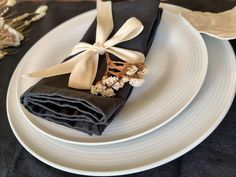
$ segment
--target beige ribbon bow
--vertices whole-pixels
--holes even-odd
[[[111,1],[107,1],[97,0],[97,21],[96,42],[92,45],[88,43],[82,42],[78,43],[73,49],[71,55],[79,54],[67,61],[37,72],[27,74],[27,76],[32,77],[43,78],[55,76],[65,74],[71,73],[68,86],[72,88],[85,90],[90,89],[94,81],[97,72],[99,55],[102,55],[106,52],[110,53],[127,62],[132,64],[137,63],[143,63],[145,58],[145,57],[142,53],[135,51],[117,47],[113,47],[118,44],[132,39],[139,35],[142,31],[144,27],[141,22],[137,19],[133,17],[127,20],[124,24],[112,38],[108,40],[107,39],[113,30],[113,26],[112,6]]]

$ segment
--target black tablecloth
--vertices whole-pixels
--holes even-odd
[[[52,1],[48,3],[49,9],[47,16],[42,20],[33,25],[29,34],[28,40],[21,46],[16,54],[7,56],[2,60],[0,62],[0,118],[0,177],[70,177],[81,176],[64,172],[53,168],[39,161],[26,151],[19,143],[16,139],[11,130],[7,119],[6,110],[6,95],[9,82],[12,74],[15,68],[23,56],[31,46],[47,32],[59,24],[68,19],[85,11],[95,8],[95,3],[91,2],[54,2]],[[207,139],[194,149],[183,156],[169,163],[151,170],[144,172],[131,175],[127,175],[127,177],[236,177],[236,100],[234,100],[232,107],[223,121],[220,125]],[[186,0],[169,0],[168,3],[176,4],[196,10],[217,12],[229,9],[236,5],[236,0],[200,0],[196,1]],[[23,2],[18,4],[16,8],[19,11],[31,9],[37,5],[29,2]],[[230,42],[236,51],[236,40]]]

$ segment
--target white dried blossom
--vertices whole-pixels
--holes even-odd
[[[113,89],[117,91],[121,88],[123,88],[124,84],[125,83],[121,80],[117,82],[112,86]]]
[[[111,97],[115,96],[115,93],[113,89],[111,88],[107,88],[109,89],[106,89],[102,92],[101,93],[102,96],[107,97]]]
[[[148,74],[148,70],[145,66],[142,70],[137,72],[137,73],[140,78],[142,78],[146,75]]]
[[[23,39],[24,39],[24,34],[26,34],[28,25],[30,25],[32,22],[37,21],[44,17],[46,14],[47,9],[48,11],[48,6],[43,5],[43,6],[38,7],[33,13],[25,13],[21,15],[11,18],[7,18],[12,16],[11,15],[10,13],[9,16],[4,17],[5,13],[6,14],[10,8],[16,4],[16,0],[3,0],[2,4],[3,6],[0,13],[0,30],[1,36],[0,45],[0,58],[3,58],[6,54],[10,54],[14,53],[16,49],[13,48],[9,50],[1,50],[10,47],[18,47]]]
[[[9,31],[9,33],[13,34],[15,37],[15,44],[12,46],[16,46],[15,47],[20,45],[20,43],[24,38],[24,37],[21,33],[17,31],[13,28],[10,26],[6,24],[5,23],[4,28]]]
[[[139,87],[143,85],[145,81],[144,79],[136,78],[131,78],[129,82],[130,85],[134,87]]]
[[[131,65],[131,66],[127,68],[127,70],[126,74],[130,76],[133,75],[139,70],[137,66],[133,65]]]
[[[43,5],[41,6],[37,9],[35,11],[36,14],[42,14],[46,13],[47,9],[48,11],[48,6],[47,5]]]
[[[105,91],[103,90],[106,90],[106,86],[105,86],[100,83],[97,84],[92,86],[91,87],[91,93],[95,95],[97,95]]]
[[[14,23],[18,21],[24,20],[26,18],[30,16],[30,13],[26,13],[24,14],[14,18],[12,21],[12,23]]]
[[[16,0],[8,0],[6,6],[10,6],[11,7],[15,5],[16,4]]]
[[[9,47],[15,47],[19,46],[21,42],[24,38],[24,37],[21,33],[17,31],[13,28],[10,26],[6,24],[2,25],[4,26],[0,26],[0,30],[1,32],[4,37],[5,38],[0,41],[0,49],[6,48]]]
[[[100,92],[94,84],[93,86],[91,86],[90,92],[94,95],[98,95]]]
[[[7,7],[0,13],[0,17],[4,16],[9,10],[9,7]]]
[[[119,79],[119,78],[115,76],[110,76],[112,77],[104,77],[102,81],[103,84],[109,87],[113,87],[111,86],[114,85]]]
[[[31,24],[32,22],[37,21],[44,17],[46,14],[47,13],[41,13],[33,17],[29,20],[25,21],[24,24],[25,25],[27,26]]]
[[[37,21],[42,18],[46,15],[45,11],[44,13],[41,13],[35,16],[30,20],[32,21]]]
[[[129,77],[124,76],[123,78],[122,76],[122,82],[126,83],[129,82],[130,78],[129,80]]]
[[[36,8],[35,14],[37,14],[29,20],[25,21],[24,24],[25,25],[27,26],[31,24],[32,22],[37,21],[44,17],[46,14],[47,9],[48,11],[48,6],[44,5],[40,6],[37,10]]]
[[[31,21],[26,21],[25,20],[24,25],[28,26],[26,25],[30,25]]]

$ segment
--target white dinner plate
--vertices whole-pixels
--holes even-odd
[[[205,78],[207,71],[208,59],[206,46],[200,34],[180,17],[164,10],[160,25],[150,51],[147,57],[146,62],[150,72],[146,78],[146,84],[140,88],[135,89],[123,109],[105,131],[102,136],[91,136],[39,118],[31,114],[22,107],[22,112],[24,116],[32,125],[45,134],[62,141],[79,144],[92,145],[110,144],[128,140],[139,137],[159,128],[177,116],[181,111],[185,109],[197,94],[201,87]],[[19,70],[17,89],[18,98],[27,89],[38,81],[37,79],[29,79],[21,77],[21,75],[42,69],[60,62],[62,58],[66,57],[72,48],[81,38],[95,17],[96,12],[94,10],[78,16],[66,22],[50,32],[31,48],[22,60],[22,69]]]
[[[202,88],[197,96],[189,106],[179,115],[173,120],[159,129],[137,139],[115,144],[98,146],[85,146],[72,144],[59,141],[49,137],[35,129],[23,116],[18,103],[17,91],[16,87],[19,76],[19,72],[23,66],[23,62],[18,66],[11,80],[7,97],[7,111],[10,124],[15,135],[24,147],[33,155],[40,160],[56,168],[69,172],[79,174],[99,176],[107,176],[127,174],[147,170],[158,166],[168,162],[184,154],[196,146],[201,142],[217,127],[224,117],[229,109],[235,95],[236,77],[236,70],[235,55],[228,41],[221,41],[204,35],[209,54],[209,64],[207,76]]]

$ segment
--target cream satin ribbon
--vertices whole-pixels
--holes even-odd
[[[30,77],[45,78],[65,74],[71,73],[70,76],[68,86],[72,88],[86,90],[90,89],[96,76],[98,64],[99,55],[103,55],[106,51],[107,52],[116,56],[122,60],[132,64],[133,63],[143,63],[145,58],[145,57],[142,53],[132,50],[116,47],[115,45],[132,39],[139,35],[142,31],[144,27],[140,21],[134,17],[127,20],[124,24],[112,38],[108,40],[107,39],[113,30],[113,25],[112,6],[111,1],[107,1],[97,0],[97,21],[96,42],[92,45],[88,43],[82,42],[78,43],[72,50],[71,55],[75,55],[74,57],[67,61],[37,72],[26,74]]]

